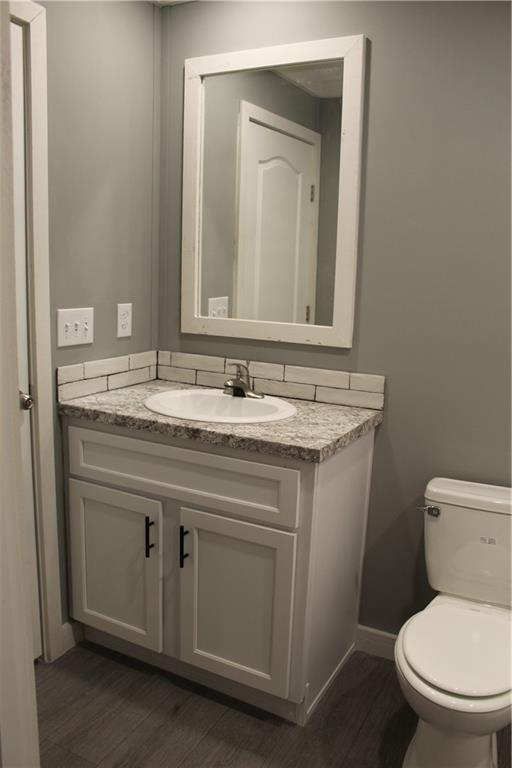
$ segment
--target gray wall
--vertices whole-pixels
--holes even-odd
[[[228,295],[230,300],[229,309],[232,316],[233,278],[235,251],[237,200],[237,168],[238,126],[241,100],[248,101],[311,129],[319,130],[319,100],[270,71],[248,72],[207,77],[205,84],[205,102],[203,172],[202,245],[202,313],[208,315],[208,297]]]
[[[388,384],[385,420],[377,435],[361,614],[361,622],[394,632],[411,613],[423,607],[430,595],[425,577],[421,518],[415,510],[427,481],[436,475],[501,484],[510,484],[509,191],[510,151],[510,9],[508,3],[476,2],[389,3],[385,2],[269,3],[190,3],[164,10],[163,124],[161,254],[160,347],[385,374]],[[360,258],[354,344],[351,350],[326,349],[179,334],[179,311],[183,60],[188,57],[273,44],[364,32],[370,40],[367,71]]]
[[[158,302],[158,226],[160,97],[161,11],[147,2],[46,2],[48,69],[50,271],[53,349],[53,366],[156,348]],[[95,338],[92,345],[56,349],[56,310],[60,308],[94,306]],[[66,536],[64,519],[61,432],[55,418],[59,537],[63,594],[63,616],[67,613],[65,581]],[[133,334],[131,338],[116,339],[117,302],[133,302]]]
[[[154,87],[155,65],[160,63],[160,10],[145,2],[47,2],[49,150],[49,179],[51,298],[54,345],[57,308],[91,306],[95,308],[95,339],[92,345],[54,350],[55,366],[153,348],[156,341],[155,267],[158,259],[158,207],[154,188],[158,183],[159,116]],[[131,338],[116,339],[117,302],[133,302],[133,334]]]

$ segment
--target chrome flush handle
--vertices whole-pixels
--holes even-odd
[[[417,510],[427,514],[430,516],[437,518],[440,516],[440,508],[435,506],[429,505],[421,505],[417,507]]]

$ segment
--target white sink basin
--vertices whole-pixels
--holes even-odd
[[[151,396],[143,403],[148,409],[160,414],[186,420],[195,420],[207,422],[240,423],[256,423],[278,421],[295,415],[297,409],[288,402],[269,396],[259,399],[236,397],[226,394],[220,389],[190,389],[186,390],[169,390]]]

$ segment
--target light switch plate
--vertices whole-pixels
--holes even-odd
[[[213,297],[208,299],[208,317],[226,318],[228,317],[229,305],[229,298],[227,295],[222,297]]]
[[[73,346],[93,343],[94,336],[94,308],[91,307],[87,308],[83,308],[61,309],[57,310],[57,343],[58,347]]]
[[[132,303],[123,303],[117,305],[117,338],[126,337],[130,337],[132,334]]]

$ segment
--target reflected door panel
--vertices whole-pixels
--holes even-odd
[[[318,215],[318,198],[316,193],[320,167],[320,135],[314,145],[300,138],[302,126],[296,125],[297,136],[283,133],[276,125],[264,124],[248,119],[241,142],[239,223],[236,306],[236,316],[250,319],[294,323],[314,322]],[[273,116],[268,112],[270,122]]]
[[[317,251],[318,209],[318,184],[320,169],[320,135],[287,121],[287,134],[282,131],[282,120],[268,112],[259,109],[258,120],[242,112],[241,121],[238,243],[235,282],[236,289],[235,314],[240,318],[302,323],[314,322]],[[259,122],[264,111],[265,123]]]

